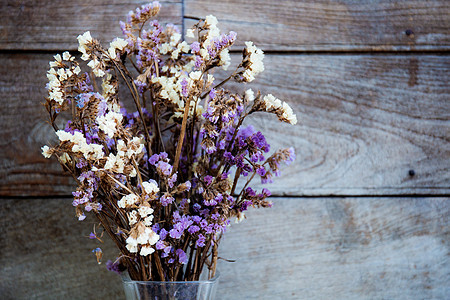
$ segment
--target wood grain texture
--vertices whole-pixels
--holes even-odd
[[[445,194],[450,192],[450,153],[449,140],[450,118],[449,56],[377,55],[266,55],[266,71],[250,85],[244,88],[252,87],[274,95],[289,102],[298,116],[299,122],[296,126],[281,124],[272,116],[258,114],[249,122],[264,133],[274,149],[291,146],[297,150],[297,161],[290,166],[283,168],[282,174],[270,188],[276,195],[365,195],[416,194]],[[1,126],[0,137],[0,195],[69,195],[73,188],[72,183],[62,172],[57,162],[45,159],[40,155],[40,146],[53,142],[55,137],[45,120],[44,108],[39,105],[45,94],[45,74],[50,55],[23,55],[3,54],[0,58],[3,67],[0,71]],[[410,169],[415,171],[413,177],[409,173]]]
[[[450,293],[448,283],[450,279],[449,238],[450,207],[447,199],[418,198],[414,199],[394,198],[301,199],[275,199],[273,209],[249,211],[247,221],[230,228],[222,242],[220,256],[229,259],[235,259],[236,263],[223,262],[218,266],[223,275],[221,282],[222,299],[446,299]]]
[[[450,293],[448,285],[450,278],[449,242],[450,209],[449,198],[274,198],[274,207],[270,209],[252,210],[247,213],[248,218],[240,224],[233,224],[224,237],[218,255],[227,259],[235,259],[235,263],[220,261],[219,268],[221,275],[217,299],[445,299]],[[99,245],[86,237],[92,229],[93,224],[89,218],[82,222],[77,222],[69,199],[37,199],[23,200],[1,199],[0,207],[0,293],[3,299],[123,299],[121,283],[118,277],[106,271],[103,264],[98,267],[91,250]],[[114,258],[116,251],[111,243],[105,238],[103,261]]]
[[[120,278],[113,273],[106,270],[105,264],[108,259],[115,259],[118,252],[105,233],[104,245],[87,238],[94,227],[94,217],[90,216],[83,222],[77,222],[70,199],[40,199],[24,200],[0,199],[0,263],[0,298],[7,300],[20,299],[124,299]],[[91,250],[101,246],[104,254],[103,264],[98,265],[95,257]]]
[[[273,149],[292,146],[296,149],[297,159],[294,164],[283,169],[283,174],[270,188],[278,195],[310,195],[419,194],[423,193],[446,194],[450,193],[450,149],[449,144],[450,122],[449,82],[450,74],[450,56],[355,55],[267,55],[265,59],[266,70],[254,81],[253,87],[272,94],[290,103],[299,120],[296,126],[281,124],[274,117],[265,115],[255,115],[250,123],[267,135]]]
[[[0,25],[0,49],[45,50],[76,50],[78,46],[76,37],[86,31],[91,31],[92,36],[104,43],[111,41],[115,37],[122,36],[119,24],[120,20],[124,21],[129,10],[130,11],[150,1],[89,0],[64,1],[36,0],[26,1],[9,0],[0,2],[0,17],[2,21]],[[182,24],[181,8],[181,0],[161,0],[162,8],[158,19],[163,23]]]
[[[428,50],[450,50],[450,5],[448,1],[442,0],[431,1],[409,0],[396,1],[382,0],[366,0],[360,1],[346,0],[342,1],[328,0],[308,0],[304,1],[292,0],[277,1],[265,0],[227,0],[223,1],[205,0],[185,0],[185,14],[184,12],[186,28],[195,23],[197,18],[203,18],[210,14],[215,15],[219,21],[219,27],[224,31],[235,30],[238,34],[238,44],[242,46],[244,42],[250,40],[260,47],[266,50],[325,51],[339,51]]]

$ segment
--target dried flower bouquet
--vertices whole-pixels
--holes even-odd
[[[176,26],[169,24],[164,27],[156,20],[150,20],[160,11],[160,3],[154,2],[129,13],[127,21],[120,24],[125,37],[113,39],[107,50],[87,32],[78,37],[81,59],[88,62],[89,72],[83,73],[77,60],[68,52],[55,56],[48,72],[48,96],[45,103],[50,122],[60,142],[53,147],[43,146],[42,150],[45,157],[56,156],[63,168],[74,177],[78,185],[73,202],[78,220],[84,220],[86,210],[95,215],[104,231],[110,236],[120,250],[120,257],[114,262],[109,262],[108,268],[117,271],[127,269],[132,280],[149,281],[197,280],[206,264],[210,277],[215,275],[219,242],[231,219],[242,220],[248,207],[268,207],[272,205],[265,199],[271,194],[267,189],[257,192],[248,185],[255,176],[260,177],[263,183],[270,182],[273,174],[279,175],[280,162],[290,163],[296,157],[292,148],[279,150],[266,158],[269,146],[263,134],[251,126],[243,127],[245,117],[257,112],[274,113],[281,121],[293,124],[298,122],[289,105],[270,95],[262,96],[249,89],[241,94],[221,88],[229,79],[241,83],[251,82],[257,74],[263,71],[263,52],[250,42],[246,42],[241,62],[232,74],[220,83],[216,83],[213,74],[214,69],[220,67],[226,70],[230,64],[229,49],[236,39],[236,33],[220,34],[215,16],[208,16],[188,30],[186,36],[190,43],[181,40],[181,34]],[[128,112],[119,100],[119,88],[126,89],[136,108],[136,112]],[[68,119],[64,129],[57,128],[57,116]],[[243,188],[237,191],[238,179],[246,180]],[[100,263],[102,249],[98,248],[94,250]],[[95,231],[91,235],[91,239],[101,239]]]

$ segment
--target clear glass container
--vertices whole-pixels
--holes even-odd
[[[127,300],[206,300],[214,300],[219,279],[220,274],[217,270],[215,276],[209,280],[191,281],[165,281],[167,282],[159,281],[132,281],[129,276],[125,271],[122,275],[122,278],[125,294]]]

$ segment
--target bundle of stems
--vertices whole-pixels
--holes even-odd
[[[263,70],[263,53],[250,42],[246,43],[241,62],[233,72],[217,83],[213,74],[216,68],[227,69],[230,62],[229,49],[236,39],[236,33],[220,34],[215,16],[208,16],[186,32],[191,44],[181,40],[181,35],[176,27],[170,24],[164,28],[157,20],[149,21],[159,12],[160,4],[153,2],[129,13],[127,21],[120,24],[126,39],[116,38],[107,50],[87,32],[78,37],[81,59],[87,61],[90,71],[83,73],[77,60],[68,52],[56,55],[47,74],[49,81],[47,87],[49,94],[44,104],[49,115],[49,122],[56,132],[59,142],[52,147],[42,146],[43,155],[47,157],[56,156],[65,171],[71,174],[77,183],[73,204],[79,220],[84,220],[86,210],[94,214],[102,228],[118,247],[120,253],[116,261],[108,263],[108,268],[114,271],[127,270],[132,280],[149,281],[198,281],[201,273],[206,269],[210,278],[215,275],[218,257],[218,244],[232,217],[241,222],[248,207],[268,207],[272,205],[266,199],[271,193],[265,188],[259,193],[248,185],[257,175],[264,184],[270,182],[273,175],[278,176],[280,163],[294,161],[295,155],[292,148],[278,150],[266,158],[270,148],[262,133],[249,126],[243,126],[245,118],[256,112],[268,112],[276,115],[280,121],[295,124],[296,118],[288,104],[270,95],[263,96],[250,89],[240,94],[223,88],[228,81],[247,83]],[[124,90],[134,104],[135,112],[130,113],[123,107],[120,90]],[[68,119],[63,130],[58,127],[57,117]],[[100,235],[94,230],[89,237],[101,241]],[[102,254],[100,247],[93,250],[100,262]],[[245,182],[239,185],[240,178]]]

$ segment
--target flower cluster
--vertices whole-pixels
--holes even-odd
[[[48,72],[48,96],[45,103],[49,118],[59,140],[57,145],[41,147],[45,158],[56,156],[63,168],[73,176],[77,183],[73,204],[79,221],[86,218],[85,212],[93,213],[106,233],[114,240],[120,251],[119,259],[108,263],[108,269],[118,272],[127,269],[133,280],[197,280],[205,266],[213,276],[216,266],[220,239],[232,220],[243,221],[248,207],[270,207],[271,203],[266,199],[272,194],[266,187],[259,192],[249,186],[254,177],[259,177],[262,183],[270,183],[274,175],[279,176],[281,163],[290,164],[295,158],[294,148],[281,149],[270,154],[270,147],[264,135],[252,126],[244,126],[244,120],[253,113],[266,112],[275,114],[280,121],[296,125],[297,119],[289,105],[270,94],[264,96],[251,90],[233,92],[223,87],[230,79],[240,83],[252,82],[264,69],[263,51],[246,41],[242,61],[230,75],[219,83],[213,75],[213,69],[220,68],[227,70],[230,66],[230,48],[238,38],[236,32],[220,33],[216,17],[210,15],[187,30],[185,42],[177,26],[170,24],[164,26],[152,18],[157,15],[161,7],[157,1],[130,11],[125,22],[119,23],[125,38],[116,38],[105,48],[87,32],[78,36],[79,51],[88,68],[88,72],[82,72],[80,65],[68,52],[55,55]],[[120,87],[128,90],[130,99],[135,105],[136,111],[126,111],[118,92]],[[67,120],[65,127],[60,129],[55,120],[60,117]],[[94,253],[99,263],[102,255],[101,249],[95,248]],[[89,238],[102,241],[93,231]]]

